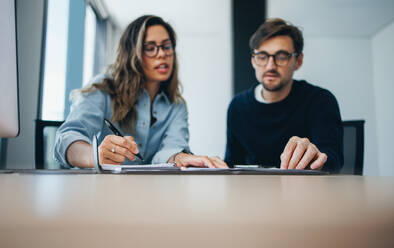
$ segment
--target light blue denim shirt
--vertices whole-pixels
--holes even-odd
[[[134,136],[121,128],[117,122],[113,124],[126,136],[130,135],[134,137],[145,164],[158,163],[162,163],[167,162],[172,155],[185,149],[189,152],[189,146],[188,113],[185,103],[181,100],[177,103],[171,103],[168,97],[163,91],[159,92],[153,102],[152,110],[152,114],[157,120],[151,127],[150,98],[148,93],[145,89],[138,99],[136,104],[137,118],[135,124],[136,135]],[[109,128],[103,122],[104,118],[111,120],[112,115],[111,100],[110,95],[99,90],[88,93],[79,93],[73,97],[70,113],[65,122],[57,131],[54,152],[55,160],[64,167],[71,167],[66,160],[66,150],[74,141],[81,140],[90,143],[95,133],[100,144],[106,135],[113,134]],[[92,79],[91,83],[100,82],[107,76],[102,74]],[[137,157],[135,161],[126,160],[123,164],[139,164],[143,163]]]

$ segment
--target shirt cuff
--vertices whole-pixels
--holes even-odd
[[[161,150],[155,154],[155,155],[152,160],[152,164],[161,163],[167,163],[171,156],[184,150],[190,151],[189,150],[188,148],[177,147],[179,148],[173,148]]]
[[[59,139],[60,144],[59,145],[55,155],[55,160],[62,166],[66,168],[72,168],[73,166],[67,163],[66,156],[66,152],[68,148],[72,143],[81,140],[79,141],[84,141],[90,144],[91,144],[91,140],[87,137],[79,133],[79,132],[70,131],[60,136]]]

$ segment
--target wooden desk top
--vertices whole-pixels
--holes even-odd
[[[241,175],[60,175],[0,174],[0,247],[336,247],[394,247],[394,177],[327,176],[265,176]]]

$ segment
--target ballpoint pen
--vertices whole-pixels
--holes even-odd
[[[110,121],[105,118],[104,117],[104,121],[105,123],[115,135],[123,137],[125,136],[110,122]],[[142,161],[144,161],[144,160],[140,153],[136,153],[138,154],[134,154]]]

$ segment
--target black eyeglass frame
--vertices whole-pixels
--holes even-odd
[[[286,51],[280,51],[274,54],[270,54],[266,52],[262,51],[263,52],[256,52],[258,53],[252,52],[252,56],[254,59],[257,65],[261,66],[265,66],[268,64],[270,57],[273,57],[274,62],[276,66],[286,66],[292,57],[298,57],[299,55],[298,53],[294,52],[295,53],[290,53]],[[278,65],[277,60],[276,62],[277,57],[275,57],[279,55],[280,54],[285,54],[287,55],[287,59],[285,64]],[[258,63],[255,58],[258,55],[262,55],[260,54],[265,55],[268,57],[266,63],[262,65],[258,64]]]
[[[143,45],[143,51],[144,55],[145,55],[150,58],[154,58],[158,55],[160,48],[161,48],[163,52],[164,52],[166,56],[170,56],[173,55],[175,51],[175,47],[174,46],[171,41],[171,43],[166,43],[159,45],[157,45],[153,43],[148,43]],[[155,47],[156,51],[154,55],[152,56],[150,56],[146,53],[145,48],[146,45],[151,45]],[[165,50],[165,46],[167,46],[169,45],[171,46],[171,50]],[[169,52],[171,53],[168,53]]]

